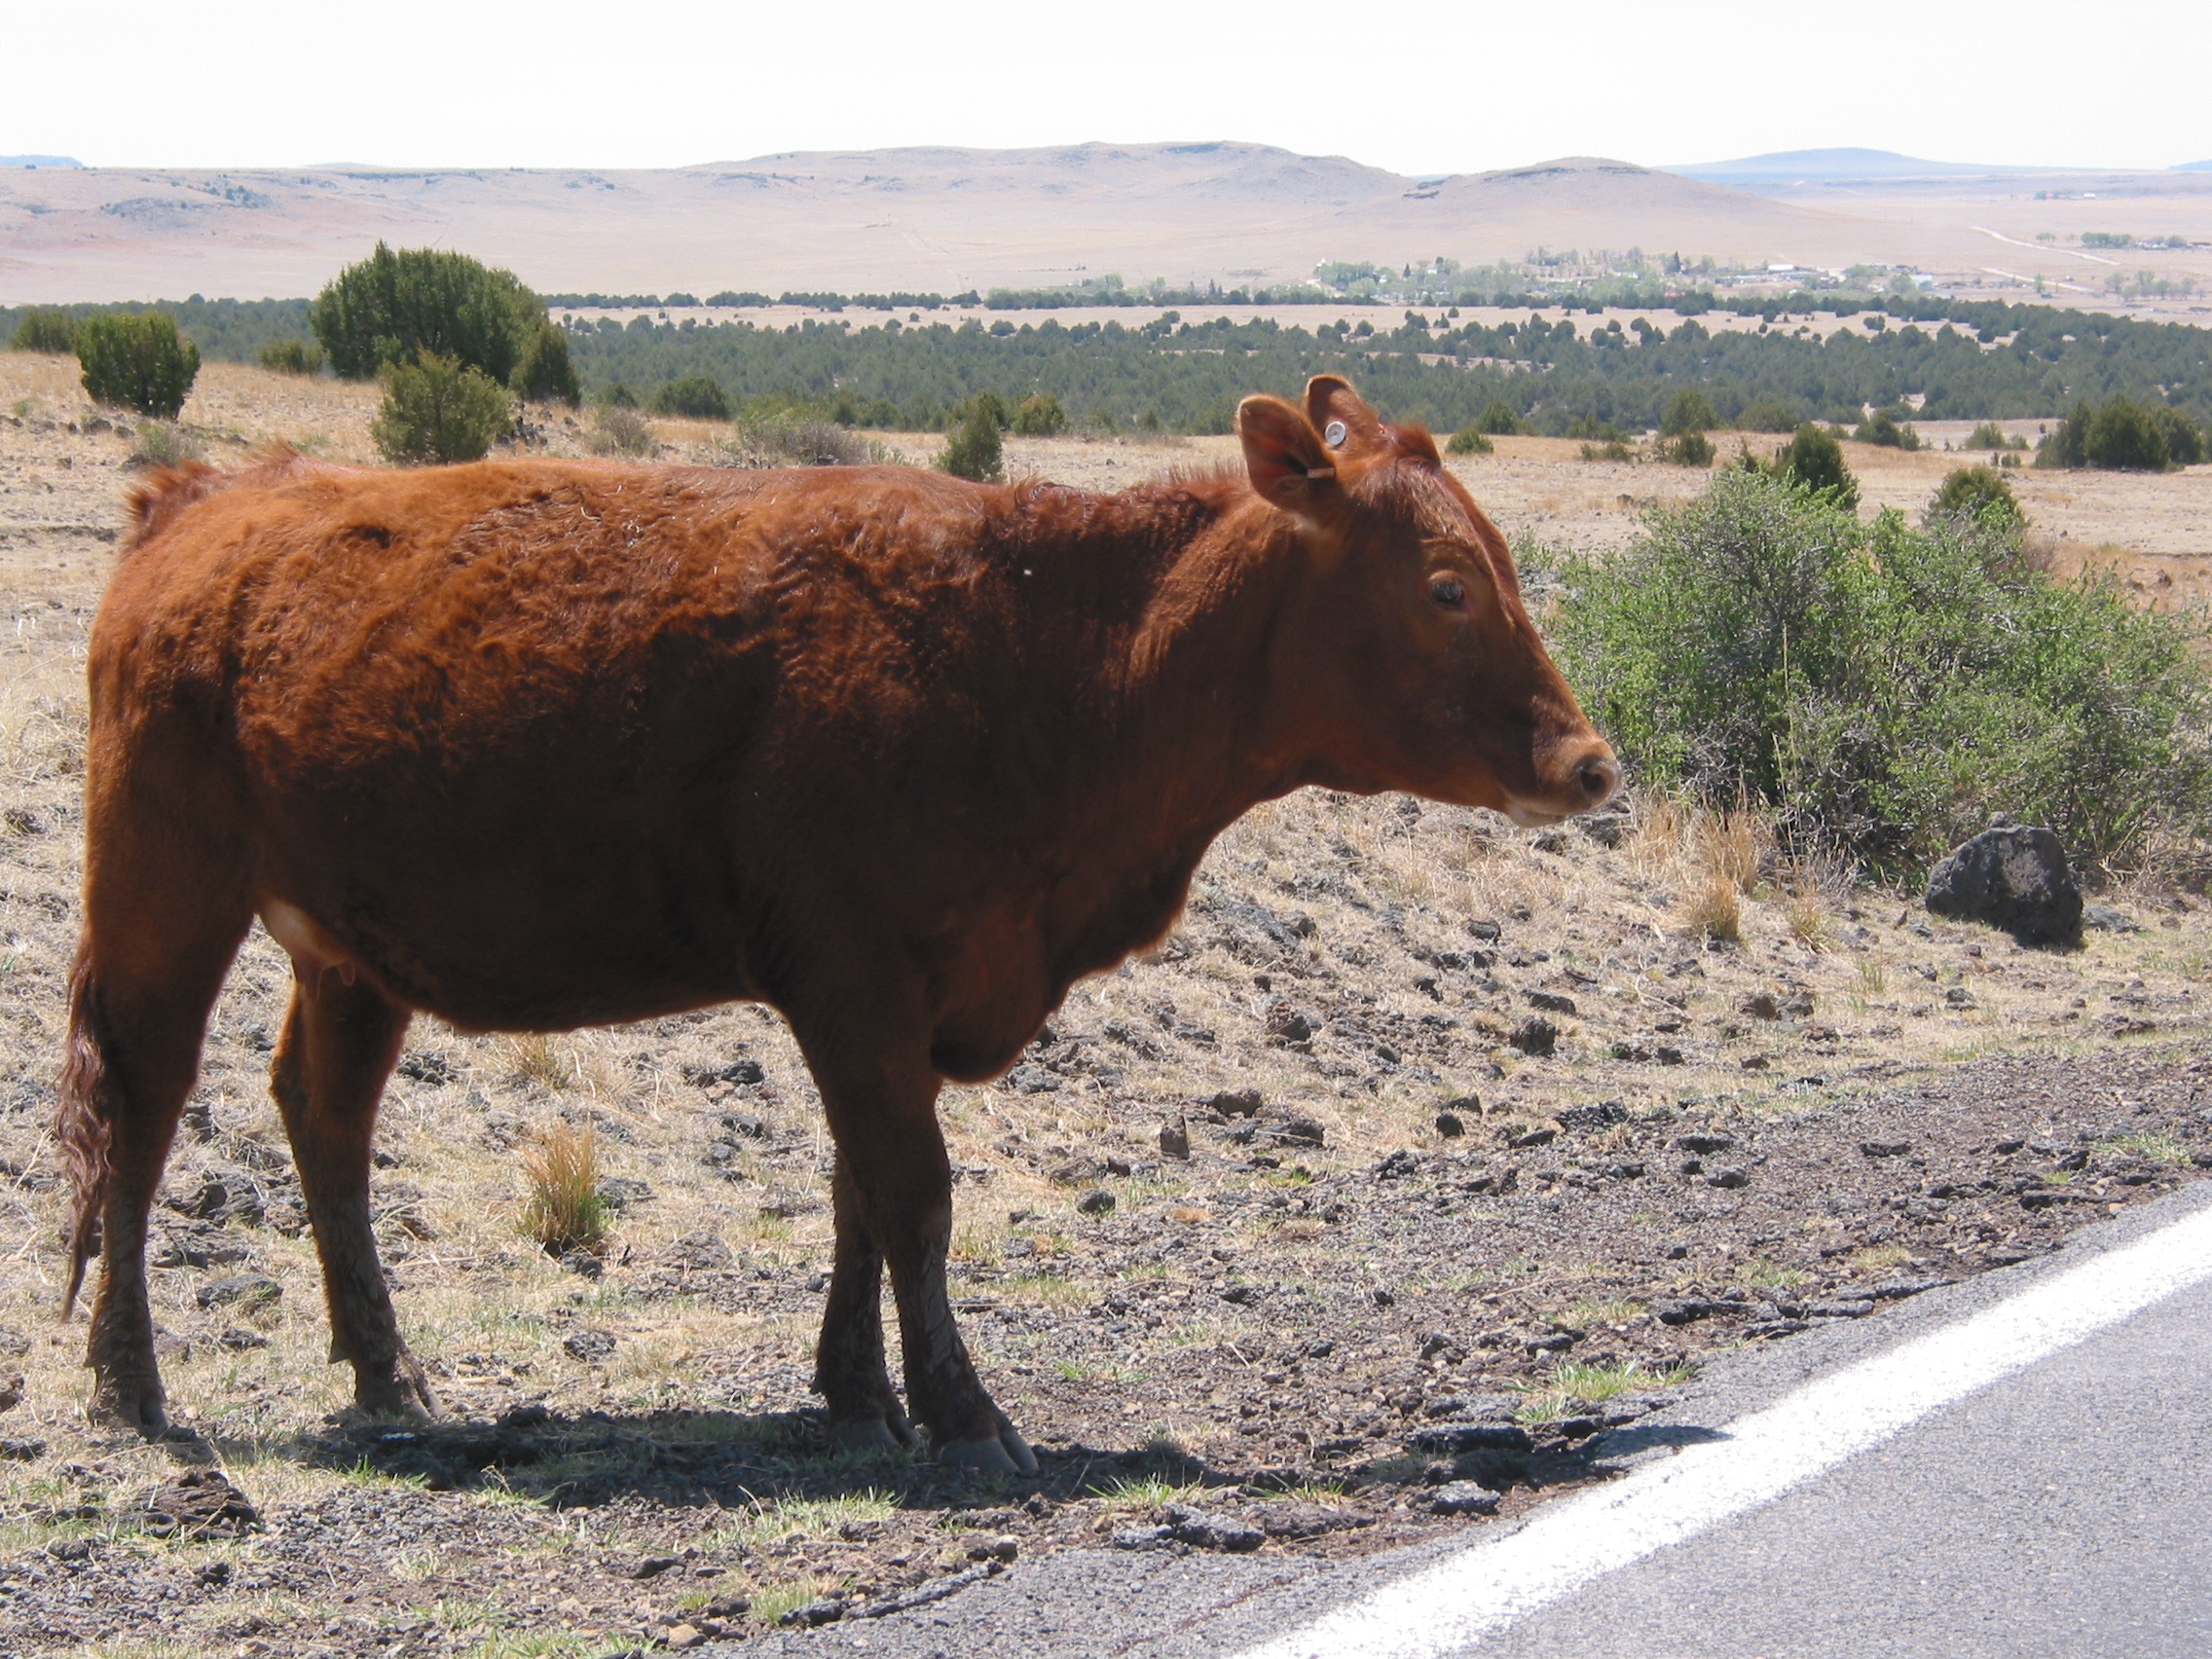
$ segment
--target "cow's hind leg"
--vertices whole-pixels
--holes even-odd
[[[834,1175],[835,1253],[824,1322],[818,1347],[814,1386],[827,1402],[833,1438],[844,1447],[888,1449],[913,1445],[915,1435],[889,1379],[885,1361],[881,1310],[882,1256],[866,1228],[862,1201],[849,1165],[840,1153]]]
[[[426,1376],[400,1336],[370,1226],[369,1178],[374,1123],[382,1092],[398,1052],[411,1014],[366,982],[344,985],[336,973],[309,969],[320,977],[319,990],[296,978],[286,1026],[273,1065],[272,1084],[291,1145],[321,1261],[332,1331],[331,1359],[347,1359],[354,1368],[357,1406],[372,1415],[425,1419],[437,1410]]]
[[[76,1194],[71,1230],[72,1261],[67,1299],[73,1301],[89,1256],[96,1246],[102,1258],[92,1310],[87,1358],[94,1376],[92,1414],[153,1435],[166,1427],[166,1404],[153,1346],[153,1324],[144,1261],[148,1216],[185,1101],[194,1084],[206,1020],[250,915],[242,896],[226,896],[221,881],[196,870],[171,881],[168,870],[95,858],[87,897],[87,922],[71,977],[68,1040],[59,1083],[57,1134]]]
[[[1006,1474],[1037,1472],[1035,1456],[981,1384],[955,1324],[945,1282],[952,1218],[950,1165],[934,1109],[940,1082],[921,1051],[905,1062],[869,1050],[841,1052],[818,1042],[806,1045],[849,1181],[850,1198],[863,1229],[890,1268],[899,1311],[909,1412],[930,1429],[939,1459]],[[853,1304],[832,1298],[831,1315],[850,1321]]]

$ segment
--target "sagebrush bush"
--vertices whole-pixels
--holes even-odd
[[[176,467],[202,460],[205,450],[197,436],[175,423],[165,421],[147,421],[139,425],[135,442],[126,464],[140,467]]]
[[[2212,696],[2190,623],[2132,608],[2110,580],[2054,581],[2023,563],[2018,533],[1982,516],[1945,515],[1918,531],[1893,510],[1862,526],[1831,493],[1731,467],[1696,502],[1653,512],[1638,544],[1619,556],[1567,559],[1552,627],[1560,658],[1595,721],[1648,782],[1718,802],[1763,805],[1799,855],[1837,853],[1887,878],[1917,873],[1999,810],[2053,826],[2083,863],[2113,870],[2138,866],[2149,844],[2199,841],[2212,827]]]
[[[257,357],[262,368],[276,372],[298,376],[313,376],[319,373],[323,365],[323,354],[318,347],[297,339],[286,339],[271,342],[261,348]]]
[[[1877,410],[1862,422],[1852,434],[1855,440],[1874,446],[1913,451],[1921,447],[1919,436],[1912,426],[1899,424],[1894,413],[1888,410]]]
[[[937,468],[952,475],[976,481],[999,482],[1004,478],[1003,450],[1000,425],[992,410],[978,401],[973,404],[965,422],[952,433],[946,448],[937,459]]]
[[[34,309],[27,312],[18,323],[11,341],[11,350],[61,355],[76,351],[77,324],[66,313],[56,309]]]
[[[763,416],[750,416],[739,421],[735,440],[719,445],[714,452],[715,464],[741,468],[880,464],[892,461],[892,453],[881,444],[832,422],[785,411]]]
[[[197,375],[201,359],[197,346],[179,336],[173,320],[162,313],[114,313],[91,317],[77,328],[75,349],[83,370],[82,383],[88,394],[99,404],[129,409],[158,420],[174,420],[181,410]]]
[[[1689,428],[1659,439],[1653,446],[1654,457],[1662,462],[1690,467],[1709,467],[1714,460],[1714,445],[1702,429]]]
[[[1446,447],[1446,453],[1453,456],[1489,455],[1494,453],[1494,446],[1489,437],[1479,429],[1469,426],[1453,433]]]
[[[484,373],[450,356],[421,352],[412,363],[392,365],[384,370],[385,398],[370,432],[386,460],[397,464],[440,464],[480,460],[512,425],[512,404],[504,388]]]
[[[595,411],[593,430],[586,437],[586,445],[596,456],[620,455],[637,458],[653,456],[658,447],[647,422],[628,403],[609,402]]]

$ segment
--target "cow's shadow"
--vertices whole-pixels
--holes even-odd
[[[1165,1445],[1116,1451],[1076,1444],[1037,1447],[1041,1470],[1032,1477],[996,1477],[936,1463],[923,1452],[844,1450],[833,1445],[821,1411],[754,1414],[709,1410],[558,1413],[533,1405],[493,1419],[456,1418],[424,1424],[344,1419],[296,1438],[280,1454],[303,1466],[379,1477],[434,1492],[493,1489],[551,1508],[588,1508],[638,1496],[677,1507],[719,1508],[868,1493],[904,1507],[952,1509],[1023,1501],[1033,1493],[1061,1502],[1152,1480],[1179,1488],[1249,1486],[1272,1472],[1222,1469]]]

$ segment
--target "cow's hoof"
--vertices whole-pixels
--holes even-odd
[[[880,1417],[856,1417],[833,1423],[830,1428],[830,1440],[837,1451],[852,1453],[898,1453],[912,1446],[916,1437],[902,1412],[892,1411]]]
[[[158,1378],[151,1377],[108,1378],[97,1382],[88,1413],[95,1423],[134,1431],[149,1440],[161,1439],[170,1428],[166,1410],[166,1397]]]
[[[387,1377],[357,1376],[355,1409],[364,1416],[421,1423],[431,1422],[440,1413],[425,1372],[411,1354],[402,1354]]]
[[[947,1443],[938,1454],[939,1462],[950,1465],[971,1468],[982,1473],[1001,1476],[1035,1475],[1039,1467],[1034,1454],[1016,1430],[1008,1424],[996,1435]]]

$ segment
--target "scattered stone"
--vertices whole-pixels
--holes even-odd
[[[1929,912],[1946,918],[1979,922],[2012,934],[2022,943],[2079,944],[2083,918],[2083,900],[2059,837],[2048,828],[2018,825],[2006,819],[1961,845],[1932,870],[1924,902]]]
[[[608,1209],[619,1213],[636,1205],[652,1200],[656,1194],[648,1183],[641,1179],[626,1177],[605,1177],[597,1184],[597,1195]]]
[[[1418,1174],[1420,1167],[1420,1159],[1409,1150],[1399,1149],[1386,1156],[1372,1167],[1372,1175],[1382,1180],[1403,1179]]]
[[[40,1438],[0,1437],[0,1460],[32,1461],[44,1456],[48,1449],[48,1443]]]
[[[1261,1091],[1253,1088],[1218,1091],[1205,1102],[1208,1109],[1228,1117],[1255,1118],[1266,1103]]]
[[[1549,1145],[1556,1137],[1558,1131],[1548,1126],[1534,1128],[1511,1137],[1508,1144],[1515,1149],[1531,1149]]]
[[[1326,1144],[1326,1129],[1319,1120],[1306,1113],[1286,1112],[1280,1118],[1270,1123],[1265,1132],[1278,1144],[1318,1148]]]
[[[686,1064],[682,1069],[682,1075],[686,1083],[696,1087],[705,1088],[719,1084],[745,1086],[758,1085],[765,1081],[764,1069],[757,1059],[742,1057],[719,1064]]]
[[[1049,1181],[1060,1186],[1081,1186],[1096,1181],[1101,1173],[1100,1165],[1088,1156],[1078,1156],[1054,1165],[1047,1172]]]
[[[1745,995],[1738,1004],[1739,1012],[1749,1016],[1763,1020],[1778,1020],[1781,1016],[1781,1010],[1777,998],[1770,991],[1758,991]]]
[[[1465,1122],[1457,1113],[1451,1111],[1442,1111],[1435,1117],[1434,1125],[1441,1138],[1456,1139],[1465,1135]]]
[[[1555,1053],[1559,1033],[1558,1027],[1550,1020],[1539,1016],[1532,1016],[1520,1022],[1507,1037],[1508,1045],[1530,1057],[1550,1057]]]
[[[243,1351],[265,1348],[270,1346],[270,1339],[257,1332],[235,1326],[224,1328],[216,1340],[218,1346],[230,1351]]]
[[[1111,1535],[1110,1541],[1115,1548],[1125,1550],[1137,1550],[1155,1548],[1173,1540],[1176,1529],[1163,1525],[1133,1526],[1117,1529]]]
[[[1526,993],[1526,999],[1530,1006],[1541,1011],[1571,1016],[1577,1014],[1577,1007],[1571,998],[1561,994],[1532,990]]]
[[[1456,1456],[1480,1450],[1491,1450],[1523,1453],[1532,1450],[1532,1440],[1525,1428],[1511,1421],[1491,1420],[1435,1424],[1416,1430],[1405,1443],[1412,1452],[1435,1456]]]
[[[628,1576],[637,1580],[649,1579],[681,1565],[681,1557],[661,1554],[648,1554],[639,1559],[629,1570]]]
[[[666,1265],[680,1271],[696,1272],[724,1271],[734,1266],[734,1257],[727,1243],[712,1230],[699,1230],[680,1235],[663,1252],[660,1259]]]
[[[1187,1119],[1179,1113],[1175,1118],[1162,1124],[1159,1132],[1159,1144],[1161,1156],[1187,1161],[1191,1156],[1191,1144]]]
[[[1003,1081],[1003,1086],[1021,1093],[1030,1094],[1059,1091],[1062,1080],[1054,1073],[1036,1062],[1024,1062],[1014,1067]]]
[[[1863,1156],[1873,1159],[1880,1159],[1899,1156],[1911,1151],[1911,1142],[1904,1140],[1886,1140],[1870,1139],[1861,1143],[1861,1150]]]
[[[846,1603],[835,1599],[825,1599],[789,1610],[780,1617],[779,1624],[788,1627],[818,1628],[842,1619],[847,1611]]]
[[[1956,1282],[1953,1278],[1942,1276],[1925,1276],[1889,1280],[1871,1287],[1867,1294],[1877,1300],[1891,1300],[1910,1297]]]
[[[0,1358],[23,1358],[29,1354],[32,1345],[30,1339],[20,1332],[8,1328],[0,1328]]]
[[[1185,1505],[1171,1505],[1164,1511],[1174,1538],[1193,1547],[1246,1553],[1260,1548],[1266,1539],[1266,1532],[1258,1526]]]
[[[2087,928],[2122,933],[2144,931],[2139,923],[2118,908],[2099,903],[2084,905],[2082,915],[2083,925]]]
[[[1596,1104],[1569,1108],[1558,1114],[1558,1120],[1562,1127],[1570,1132],[1587,1133],[1603,1131],[1628,1122],[1629,1113],[1624,1103],[1617,1100],[1610,1100]]]
[[[1750,1305],[1742,1301],[1694,1298],[1684,1298],[1660,1301],[1652,1305],[1652,1311],[1661,1323],[1673,1326],[1688,1324],[1705,1318],[1746,1312]]]
[[[142,1523],[147,1530],[165,1536],[177,1531],[190,1538],[236,1537],[263,1528],[263,1518],[250,1500],[219,1469],[190,1469],[149,1492],[142,1504]]]
[[[667,1646],[673,1650],[681,1651],[703,1645],[707,1640],[705,1633],[687,1622],[675,1625],[667,1631],[664,1640]]]
[[[246,1273],[215,1280],[200,1288],[196,1296],[198,1304],[203,1310],[230,1305],[249,1309],[273,1304],[281,1297],[282,1287],[277,1281],[264,1274]]]
[[[600,1363],[610,1357],[616,1348],[616,1340],[611,1333],[597,1328],[573,1332],[563,1340],[563,1347],[572,1357],[584,1363]]]
[[[1102,1216],[1112,1211],[1116,1206],[1116,1198],[1111,1192],[1103,1188],[1095,1188],[1082,1195],[1077,1203],[1077,1210],[1086,1215]]]
[[[1732,1150],[1737,1144],[1733,1136],[1715,1133],[1691,1133],[1677,1137],[1674,1144],[1677,1149],[1702,1156]]]
[[[441,1087],[454,1081],[457,1074],[449,1056],[437,1051],[410,1051],[403,1055],[395,1069],[400,1077],[431,1087]]]
[[[1705,1174],[1705,1180],[1708,1185],[1715,1188],[1732,1190],[1747,1187],[1750,1183],[1750,1172],[1741,1166],[1723,1166]]]
[[[1319,1020],[1309,1013],[1295,1008],[1284,999],[1277,997],[1272,999],[1265,1016],[1265,1028],[1269,1037],[1289,1044],[1308,1042],[1319,1027]]]
[[[1823,1319],[1855,1318],[1870,1313],[1875,1306],[1872,1300],[1856,1298],[1835,1298],[1813,1303],[1806,1308],[1807,1317]]]
[[[604,1275],[605,1264],[600,1256],[588,1250],[578,1248],[570,1250],[559,1257],[557,1265],[564,1270],[577,1274],[589,1280],[596,1280]]]

